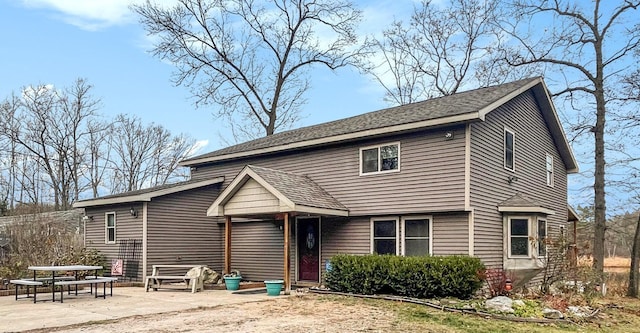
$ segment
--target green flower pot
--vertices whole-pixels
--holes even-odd
[[[225,285],[227,290],[238,290],[239,288],[240,282],[242,278],[241,276],[235,276],[233,277],[224,277]]]
[[[267,294],[270,296],[279,296],[283,286],[284,281],[282,280],[268,280],[264,282],[267,290]]]

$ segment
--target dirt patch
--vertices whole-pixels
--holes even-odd
[[[392,310],[366,305],[328,299],[322,296],[309,294],[304,296],[288,297],[280,297],[267,301],[193,310],[163,314],[157,314],[125,318],[115,321],[96,323],[89,323],[67,327],[45,330],[49,332],[168,332],[236,331],[241,332],[378,332],[413,330],[410,323],[403,323]],[[44,332],[43,329],[29,332]]]

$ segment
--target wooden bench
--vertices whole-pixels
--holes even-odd
[[[43,282],[41,281],[25,279],[16,279],[14,280],[10,280],[10,284],[11,283],[15,285],[15,299],[18,300],[18,296],[19,286],[25,286],[26,288],[26,292],[27,292],[26,296],[21,298],[31,298],[30,293],[30,287],[33,286],[34,288],[33,299],[34,303],[36,303],[37,291],[38,286],[42,286]]]
[[[89,285],[91,289],[92,294],[95,287],[95,298],[99,297],[98,290],[98,284],[103,283],[103,292],[102,297],[106,299],[106,284],[110,282],[110,296],[114,295],[113,294],[113,282],[118,280],[117,278],[111,277],[105,277],[95,276],[92,278],[81,280],[54,281],[54,286],[61,286],[60,293],[60,302],[63,303],[64,286],[72,286],[85,285]]]
[[[145,289],[148,293],[149,288],[153,288],[154,292],[160,288],[171,289],[176,289],[162,283],[180,282],[185,283],[187,289],[191,288],[192,293],[195,293],[198,289],[203,290],[203,281],[202,270],[207,267],[203,265],[153,265],[153,271],[151,276],[147,276],[145,283]],[[161,269],[184,269],[190,270],[193,268],[198,268],[199,270],[196,276],[178,275],[164,275],[160,273]]]

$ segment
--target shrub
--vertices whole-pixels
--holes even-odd
[[[336,291],[366,294],[388,293],[397,295],[422,298],[447,297],[470,298],[482,285],[483,281],[480,272],[484,270],[484,266],[478,258],[463,256],[454,256],[432,257],[428,256],[416,257],[405,257],[385,255],[366,255],[362,256],[346,255],[336,255],[330,260],[331,268],[325,275],[325,281],[328,287]]]

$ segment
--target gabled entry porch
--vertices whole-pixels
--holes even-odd
[[[291,263],[292,257],[296,258],[294,267],[298,280],[319,279],[320,265],[321,237],[320,229],[322,216],[348,216],[349,210],[308,177],[287,172],[260,167],[247,165],[232,181],[208,209],[207,216],[225,217],[224,238],[224,272],[229,272],[233,269],[232,258],[232,245],[233,241],[250,242],[254,246],[264,242],[265,251],[270,251],[269,240],[261,237],[260,233],[243,233],[240,237],[249,237],[253,239],[237,239],[233,232],[235,223],[241,223],[249,221],[253,223],[272,223],[282,230],[283,241],[282,245],[285,294],[291,291]],[[262,260],[262,255],[254,254],[255,258],[250,259],[258,263]],[[295,241],[296,247],[292,250],[291,241]],[[298,224],[292,236],[293,224]],[[248,229],[246,224],[243,228]]]

